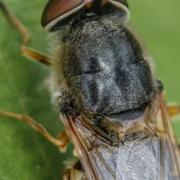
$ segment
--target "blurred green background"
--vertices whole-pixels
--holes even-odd
[[[0,12],[0,109],[30,114],[40,122],[55,135],[62,129],[58,120],[58,115],[52,107],[50,101],[50,97],[46,85],[46,78],[49,73],[49,69],[35,62],[30,61],[20,55],[19,47],[20,39],[18,34],[13,27],[8,24]],[[155,70],[157,74],[164,82],[168,101],[173,102],[180,102],[180,81],[179,74],[180,60],[179,62],[180,54],[179,46],[180,38],[180,25],[179,21],[180,15],[180,0],[153,0],[149,1],[141,0],[129,0],[131,15],[131,22],[139,37],[144,43],[148,52],[154,60],[156,66]],[[63,168],[63,160],[69,158],[69,153],[66,155],[62,155],[58,152],[57,148],[47,142],[40,136],[24,124],[13,120],[8,120],[5,118],[0,118],[0,180],[12,180],[16,179],[21,180],[54,180],[59,179]],[[30,1],[16,0],[6,0],[5,2],[15,15],[26,25],[32,36],[32,41],[30,46],[43,52],[47,52],[48,43],[47,39],[47,35],[40,26],[40,19],[41,13],[47,1],[43,0]],[[174,126],[180,143],[180,124],[177,117],[174,124]]]

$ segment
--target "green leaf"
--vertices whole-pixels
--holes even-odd
[[[50,102],[50,97],[45,82],[49,72],[48,68],[36,62],[30,61],[20,55],[20,37],[16,30],[5,19],[0,11],[0,109],[20,113],[27,113],[36,119],[46,127],[52,134],[57,135],[62,128],[57,115]],[[0,118],[0,180],[12,180],[16,179],[23,180],[53,180],[59,179],[62,174],[63,166],[63,162],[66,157],[60,153],[56,147],[52,145],[27,125],[25,123],[19,122],[13,119],[4,118]],[[32,40],[31,47],[45,52],[47,42],[45,41],[46,35],[40,25],[40,17],[42,9],[46,3],[41,0],[36,0],[35,2],[31,2],[19,0],[9,0],[5,2],[11,10],[27,27],[32,35]]]

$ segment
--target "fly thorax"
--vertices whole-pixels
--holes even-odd
[[[64,75],[67,79],[69,87],[74,95],[78,97],[80,102],[86,110],[111,116],[112,115],[117,115],[123,112],[133,111],[135,109],[142,109],[151,101],[154,91],[152,83],[153,80],[150,68],[148,63],[144,57],[140,46],[130,31],[125,28],[125,27],[115,23],[111,19],[97,18],[95,19],[85,20],[72,28],[68,35],[64,40],[68,50],[67,56],[65,58],[63,63]],[[134,114],[138,116],[138,111]]]

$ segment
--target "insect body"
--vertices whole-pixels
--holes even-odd
[[[178,180],[180,177],[180,166],[178,150],[171,128],[166,105],[164,101],[163,90],[162,84],[155,76],[152,71],[148,56],[144,52],[139,42],[134,35],[128,28],[126,24],[129,16],[128,5],[125,0],[50,0],[45,8],[42,17],[42,26],[53,34],[56,40],[52,43],[51,54],[51,58],[47,58],[23,47],[22,48],[23,53],[46,64],[50,64],[53,69],[50,84],[50,88],[52,91],[52,96],[60,112],[60,118],[65,128],[66,133],[60,136],[67,143],[67,136],[74,145],[77,154],[80,161],[69,167],[63,176],[64,180],[77,180],[81,179],[96,180],[164,180]],[[24,121],[29,124],[54,144],[61,148],[65,145],[55,139],[38,124],[28,117],[24,117]],[[21,117],[13,114],[0,112],[1,114],[22,120]]]
[[[92,8],[92,14],[88,15],[90,10],[84,12],[77,18],[73,19],[69,28],[66,33],[62,38],[64,45],[63,49],[66,53],[62,58],[60,63],[62,68],[61,72],[66,84],[67,91],[64,93],[69,93],[68,97],[63,98],[60,104],[62,112],[68,113],[70,104],[67,106],[67,99],[71,96],[73,100],[69,100],[69,103],[76,102],[76,106],[72,107],[74,109],[72,113],[77,110],[78,115],[79,113],[79,109],[84,112],[90,112],[101,115],[112,117],[112,121],[128,120],[128,117],[136,119],[137,117],[141,115],[147,105],[150,104],[154,97],[157,90],[152,74],[147,58],[144,55],[138,42],[127,28],[123,26],[122,22],[117,20],[122,18],[124,15],[118,8],[112,7],[110,14],[100,6],[104,10],[101,12],[97,12]],[[65,98],[65,106],[63,101]],[[57,29],[59,27],[55,25]]]
[[[131,31],[127,27],[125,23],[128,16],[128,6],[126,1],[122,0],[109,0],[105,1],[101,0],[85,1],[50,1],[46,7],[42,17],[42,25],[48,30],[55,31],[62,44],[59,50],[64,53],[56,57],[54,76],[55,91],[58,106],[61,114],[61,119],[77,152],[84,170],[81,175],[75,178],[80,179],[85,176],[89,179],[113,179],[138,180],[145,179],[149,180],[154,179],[179,179],[180,175],[180,169],[177,150],[172,134],[164,132],[170,128],[163,98],[161,84],[152,73],[151,67],[147,56],[143,51],[141,46]],[[74,178],[70,169],[64,177],[68,179]],[[64,35],[60,35],[63,31]]]

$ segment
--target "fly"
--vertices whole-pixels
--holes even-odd
[[[21,48],[23,54],[28,57],[36,60],[52,67],[52,76],[50,79],[50,87],[53,99],[60,112],[60,119],[66,129],[57,140],[31,117],[9,112],[1,112],[1,115],[8,116],[26,122],[47,139],[57,146],[61,151],[65,150],[69,142],[73,143],[79,161],[70,164],[63,176],[64,180],[78,180],[82,179],[97,180],[177,180],[180,178],[180,166],[178,149],[170,123],[169,115],[178,113],[178,107],[167,107],[164,96],[162,84],[154,74],[151,67],[149,58],[145,53],[140,43],[135,36],[129,29],[127,24],[129,17],[129,10],[127,0],[50,0],[43,11],[41,25],[53,35],[52,46],[50,57],[41,54],[27,47],[27,32],[22,33],[23,26],[17,19],[12,16],[1,1],[1,8],[8,19],[23,35],[23,40]]]

